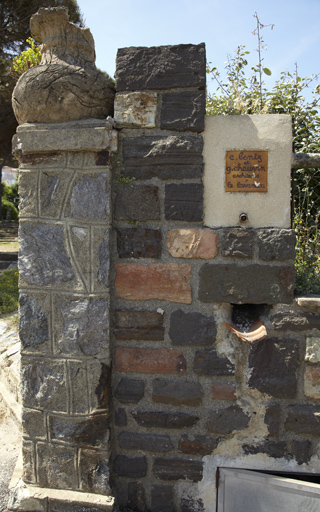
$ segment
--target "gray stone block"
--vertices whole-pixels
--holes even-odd
[[[173,446],[169,437],[169,436],[150,433],[142,433],[130,432],[126,431],[119,434],[117,439],[120,447],[126,450],[138,450],[154,452],[160,452],[164,453],[172,450]]]
[[[160,205],[158,191],[158,187],[142,185],[137,186],[130,186],[123,188],[118,187],[115,202],[115,216],[116,220],[131,221],[137,221],[160,220]]]
[[[162,97],[162,105],[160,121],[160,127],[163,129],[179,130],[180,131],[186,130],[200,132],[204,131],[205,107],[205,91],[178,91],[180,92],[164,93]]]
[[[170,46],[123,48],[118,50],[116,61],[116,72],[115,74],[117,91],[132,90],[163,89],[177,87],[200,87],[204,89],[206,84],[206,66],[205,45],[202,43],[198,45],[189,44]]]
[[[162,239],[161,234],[161,230],[157,229],[151,229],[140,227],[136,228],[127,228],[117,229],[117,247],[119,258],[152,258],[159,259],[161,256],[161,243]]]
[[[75,460],[76,454],[76,449],[71,447],[40,443],[37,443],[37,457],[38,465],[37,469],[39,486],[44,488],[67,489],[77,490],[77,480]]]
[[[246,455],[262,453],[267,455],[273,458],[287,458],[288,456],[287,444],[286,441],[270,441],[268,440],[256,445],[252,445],[244,444],[243,446],[243,450]]]
[[[70,213],[68,208],[66,209],[65,216],[70,216],[74,219],[88,221],[108,221],[110,216],[110,186],[108,174],[104,173],[97,176],[86,175],[80,178],[73,186],[70,199]]]
[[[147,411],[133,411],[132,415],[136,422],[141,426],[149,428],[149,427],[177,429],[194,426],[199,420],[199,416],[194,415],[190,414],[177,412]]]
[[[257,230],[259,254],[259,258],[266,261],[284,261],[289,260],[294,261],[295,257],[295,232],[291,229],[263,229]]]
[[[252,258],[254,254],[254,247],[256,239],[256,234],[255,230],[249,229],[243,229],[239,228],[237,229],[228,229],[218,230],[219,237],[219,241],[218,245],[221,253],[223,256],[241,258]]]
[[[250,418],[238,405],[234,405],[227,408],[218,410],[210,411],[208,420],[207,425],[209,431],[216,434],[221,434],[226,435],[230,434],[234,431],[239,431],[247,428],[249,424]]]
[[[169,485],[158,484],[153,486],[151,490],[151,507],[150,512],[174,512],[173,492],[173,488]]]
[[[190,346],[211,346],[215,341],[217,332],[217,328],[214,317],[209,317],[199,313],[195,313],[185,312],[179,309],[175,311],[171,314],[169,335],[173,345]]]
[[[143,380],[136,379],[122,378],[119,382],[115,390],[115,397],[122,403],[138,403],[144,396],[144,392],[145,386]]]
[[[213,375],[218,376],[235,375],[235,367],[228,358],[224,357],[219,357],[215,350],[197,350],[195,354],[193,365],[193,369],[197,374],[204,375]]]
[[[21,418],[23,433],[23,435],[30,438],[39,439],[45,440],[47,438],[46,423],[46,416],[44,412],[30,409],[24,408],[22,412]]]
[[[38,171],[26,171],[19,169],[19,195],[20,199],[19,208],[19,218],[37,217],[38,190]]]
[[[80,487],[81,491],[97,494],[110,495],[109,476],[110,473],[109,468],[109,453],[84,449],[80,449],[79,462]]]
[[[86,445],[105,448],[104,449],[108,448],[109,438],[109,422],[107,414],[96,414],[90,416],[82,417],[49,416],[49,427],[50,439],[53,441],[62,441],[66,443],[78,445]]]
[[[132,478],[141,478],[146,476],[147,470],[147,462],[146,457],[142,456],[143,457],[128,457],[124,455],[116,455],[114,462],[114,471],[117,475]]]
[[[320,433],[320,423],[319,406],[315,405],[299,404],[294,405],[290,405],[287,410],[286,419],[284,425],[284,430],[287,432],[291,432],[298,435],[309,435],[319,437]]]
[[[43,345],[49,338],[49,325],[47,317],[41,306],[37,304],[35,299],[25,294],[21,294],[19,300],[19,308],[20,313],[19,318],[19,333],[22,349],[33,348]],[[39,296],[38,300],[44,298],[43,296]]]
[[[239,304],[250,303],[264,303],[268,304],[283,303],[291,303],[293,299],[295,270],[293,265],[276,266],[255,264],[243,266],[232,264],[206,264],[200,269],[199,276],[200,280],[199,287],[199,299],[204,302],[222,302]]]
[[[165,186],[165,216],[166,220],[176,220],[196,222],[197,221],[201,221],[203,216],[203,185],[195,183],[185,183],[181,184],[169,184]]]
[[[202,461],[200,461],[189,459],[183,459],[175,458],[177,459],[156,458],[154,462],[153,468],[153,472],[156,477],[165,480],[190,480],[194,482],[200,481],[202,477],[203,465]]]
[[[123,144],[123,161],[125,168],[125,174],[138,179],[146,179],[157,178],[166,180],[169,179],[192,179],[201,178],[202,173],[203,159],[202,155],[203,143],[202,136],[182,135],[132,137],[124,139]]]
[[[127,310],[123,311],[116,311],[114,317],[114,335],[117,340],[133,340],[160,341],[164,339],[164,315],[154,311],[146,311]]]
[[[163,403],[168,405],[181,406],[179,405],[196,406],[201,405],[202,399],[202,387],[198,382],[178,381],[168,381],[157,379],[153,381],[153,387],[152,398],[155,403]]]

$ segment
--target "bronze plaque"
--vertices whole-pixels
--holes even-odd
[[[228,192],[258,192],[260,193],[267,192],[268,188],[268,151],[249,151],[244,150],[240,151],[226,151],[226,168],[225,191]]]

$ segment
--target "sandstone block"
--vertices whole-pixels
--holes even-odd
[[[173,446],[169,437],[165,435],[150,434],[146,433],[141,434],[134,432],[130,432],[126,431],[120,433],[117,438],[119,446],[124,449],[129,450],[140,450],[154,452],[168,452],[172,450]]]
[[[115,202],[115,220],[134,221],[160,220],[160,205],[158,191],[158,187],[146,185],[136,185],[134,186],[128,186],[124,188],[118,187]]]
[[[79,456],[80,489],[85,492],[110,495],[109,476],[109,452],[101,452],[81,448]]]
[[[215,382],[211,384],[210,391],[210,395],[212,399],[217,400],[236,400],[237,396],[236,395],[236,384],[220,381],[222,382]]]
[[[122,378],[119,382],[115,390],[115,397],[122,403],[137,403],[143,398],[144,394],[144,390],[145,388],[143,380],[124,378]]]
[[[194,222],[202,220],[203,214],[203,188],[202,184],[192,183],[185,183],[181,184],[169,184],[165,186],[165,216],[166,220],[177,220]]]
[[[159,299],[190,304],[191,302],[191,288],[189,284],[189,280],[191,275],[191,265],[170,263],[152,264],[146,265],[130,263],[115,264],[116,272],[115,287],[117,296],[124,299],[131,300],[142,300]]]
[[[290,405],[287,410],[287,416],[285,421],[284,426],[285,431],[300,435],[305,435],[320,436],[320,422],[319,407],[316,405],[310,405],[298,404],[296,405]]]
[[[163,129],[179,130],[180,131],[186,130],[200,132],[204,131],[205,105],[205,91],[178,91],[180,92],[164,93],[162,97],[162,105],[160,123],[160,127]]]
[[[202,399],[202,387],[198,382],[178,381],[168,381],[157,379],[153,381],[152,400],[157,403],[162,403],[170,405],[178,406],[182,405],[193,406],[201,405]]]
[[[200,280],[199,293],[199,299],[204,302],[223,302],[240,304],[243,303],[264,303],[268,304],[283,303],[291,303],[293,298],[295,270],[293,265],[280,266],[263,265],[255,264],[243,266],[239,266],[235,264],[206,264],[200,269],[199,276]]]
[[[304,395],[314,399],[320,399],[320,366],[306,365],[305,369],[304,380]]]
[[[296,373],[299,362],[299,342],[296,340],[280,340],[269,338],[265,340],[261,341],[251,349],[249,360],[249,366],[251,370],[249,381],[249,387],[258,389],[260,392],[265,393],[276,398],[295,398],[297,391],[297,378]]]
[[[114,472],[119,476],[123,476],[131,478],[141,478],[146,476],[147,468],[147,462],[146,457],[142,456],[143,457],[128,457],[124,455],[116,455],[114,462]]]
[[[258,238],[259,258],[266,261],[278,261],[295,260],[295,234],[294,230],[288,229],[265,229],[257,231]]]
[[[118,50],[116,61],[116,72],[115,74],[117,91],[132,90],[163,89],[177,87],[197,87],[205,88],[206,78],[206,68],[205,47],[204,43],[197,45],[188,44],[182,45],[150,47],[124,48]]]
[[[202,456],[211,454],[218,444],[218,438],[215,438],[203,435],[193,435],[195,436],[184,434],[179,441],[179,451],[185,454],[194,455],[200,455]]]
[[[219,247],[222,255],[227,257],[248,258],[252,258],[254,254],[254,247],[256,239],[256,232],[251,229],[242,229],[240,228],[236,229],[227,229],[219,230]]]
[[[173,345],[192,346],[210,346],[215,342],[217,331],[217,329],[214,317],[210,317],[203,315],[200,313],[193,313],[185,312],[180,309],[175,311],[171,314],[169,335]]]
[[[221,434],[226,435],[230,434],[234,431],[239,431],[247,428],[249,424],[250,418],[238,405],[234,405],[224,409],[210,411],[208,420],[207,425],[209,431],[215,434]]]
[[[150,128],[154,128],[155,124],[157,107],[157,94],[150,92],[133,92],[126,94],[116,94],[114,106],[114,119],[118,127],[129,127]]]
[[[214,231],[209,229],[194,229],[191,228],[187,229],[175,229],[168,232],[168,250],[171,256],[179,258],[188,258],[197,259],[195,258],[209,259],[214,258],[217,254],[218,249],[217,240],[218,237]]]
[[[305,360],[311,363],[319,363],[320,361],[320,338],[314,337],[307,337],[306,340],[306,351]]]
[[[161,231],[158,229],[154,229],[139,227],[137,228],[127,228],[117,229],[117,247],[119,258],[155,258],[159,259],[161,256]]]
[[[148,179],[157,178],[165,180],[172,179],[189,179],[201,178],[203,161],[202,157],[203,141],[201,136],[179,135],[132,137],[124,139],[123,144],[123,161],[125,168],[125,174],[138,179]]]
[[[163,323],[164,319],[164,315],[160,313],[152,311],[144,311],[127,310],[123,311],[116,311],[114,317],[114,335],[117,340],[134,340],[159,341],[164,339],[164,328]]]
[[[193,368],[196,373],[202,375],[215,375],[219,376],[228,375],[234,375],[235,371],[235,367],[228,358],[224,357],[220,358],[215,350],[197,350],[194,357]]]
[[[178,374],[185,373],[186,369],[186,362],[184,356],[180,351],[171,349],[134,348],[124,348],[117,348],[115,354],[115,370],[121,372],[129,372],[146,373],[150,374],[155,373],[167,373]]]
[[[199,461],[190,459],[177,459],[156,458],[154,462],[153,468],[153,472],[156,477],[165,480],[190,480],[196,482],[202,479],[203,462]]]
[[[147,427],[151,427],[177,429],[194,426],[199,420],[198,416],[190,414],[177,412],[147,411],[135,411],[131,413],[135,420],[140,426]]]

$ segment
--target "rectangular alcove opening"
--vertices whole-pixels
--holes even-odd
[[[217,497],[217,512],[274,512],[277,510],[284,512],[300,512],[304,510],[308,510],[313,511],[320,510],[320,475],[316,474],[288,472],[265,471],[231,468],[218,468],[218,474]]]
[[[232,308],[231,322],[233,326],[240,331],[246,333],[252,326],[256,322],[268,316],[271,306],[266,304],[231,304]]]

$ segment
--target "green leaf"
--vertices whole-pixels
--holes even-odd
[[[272,74],[271,70],[268,68],[263,68],[264,73],[269,76]]]

